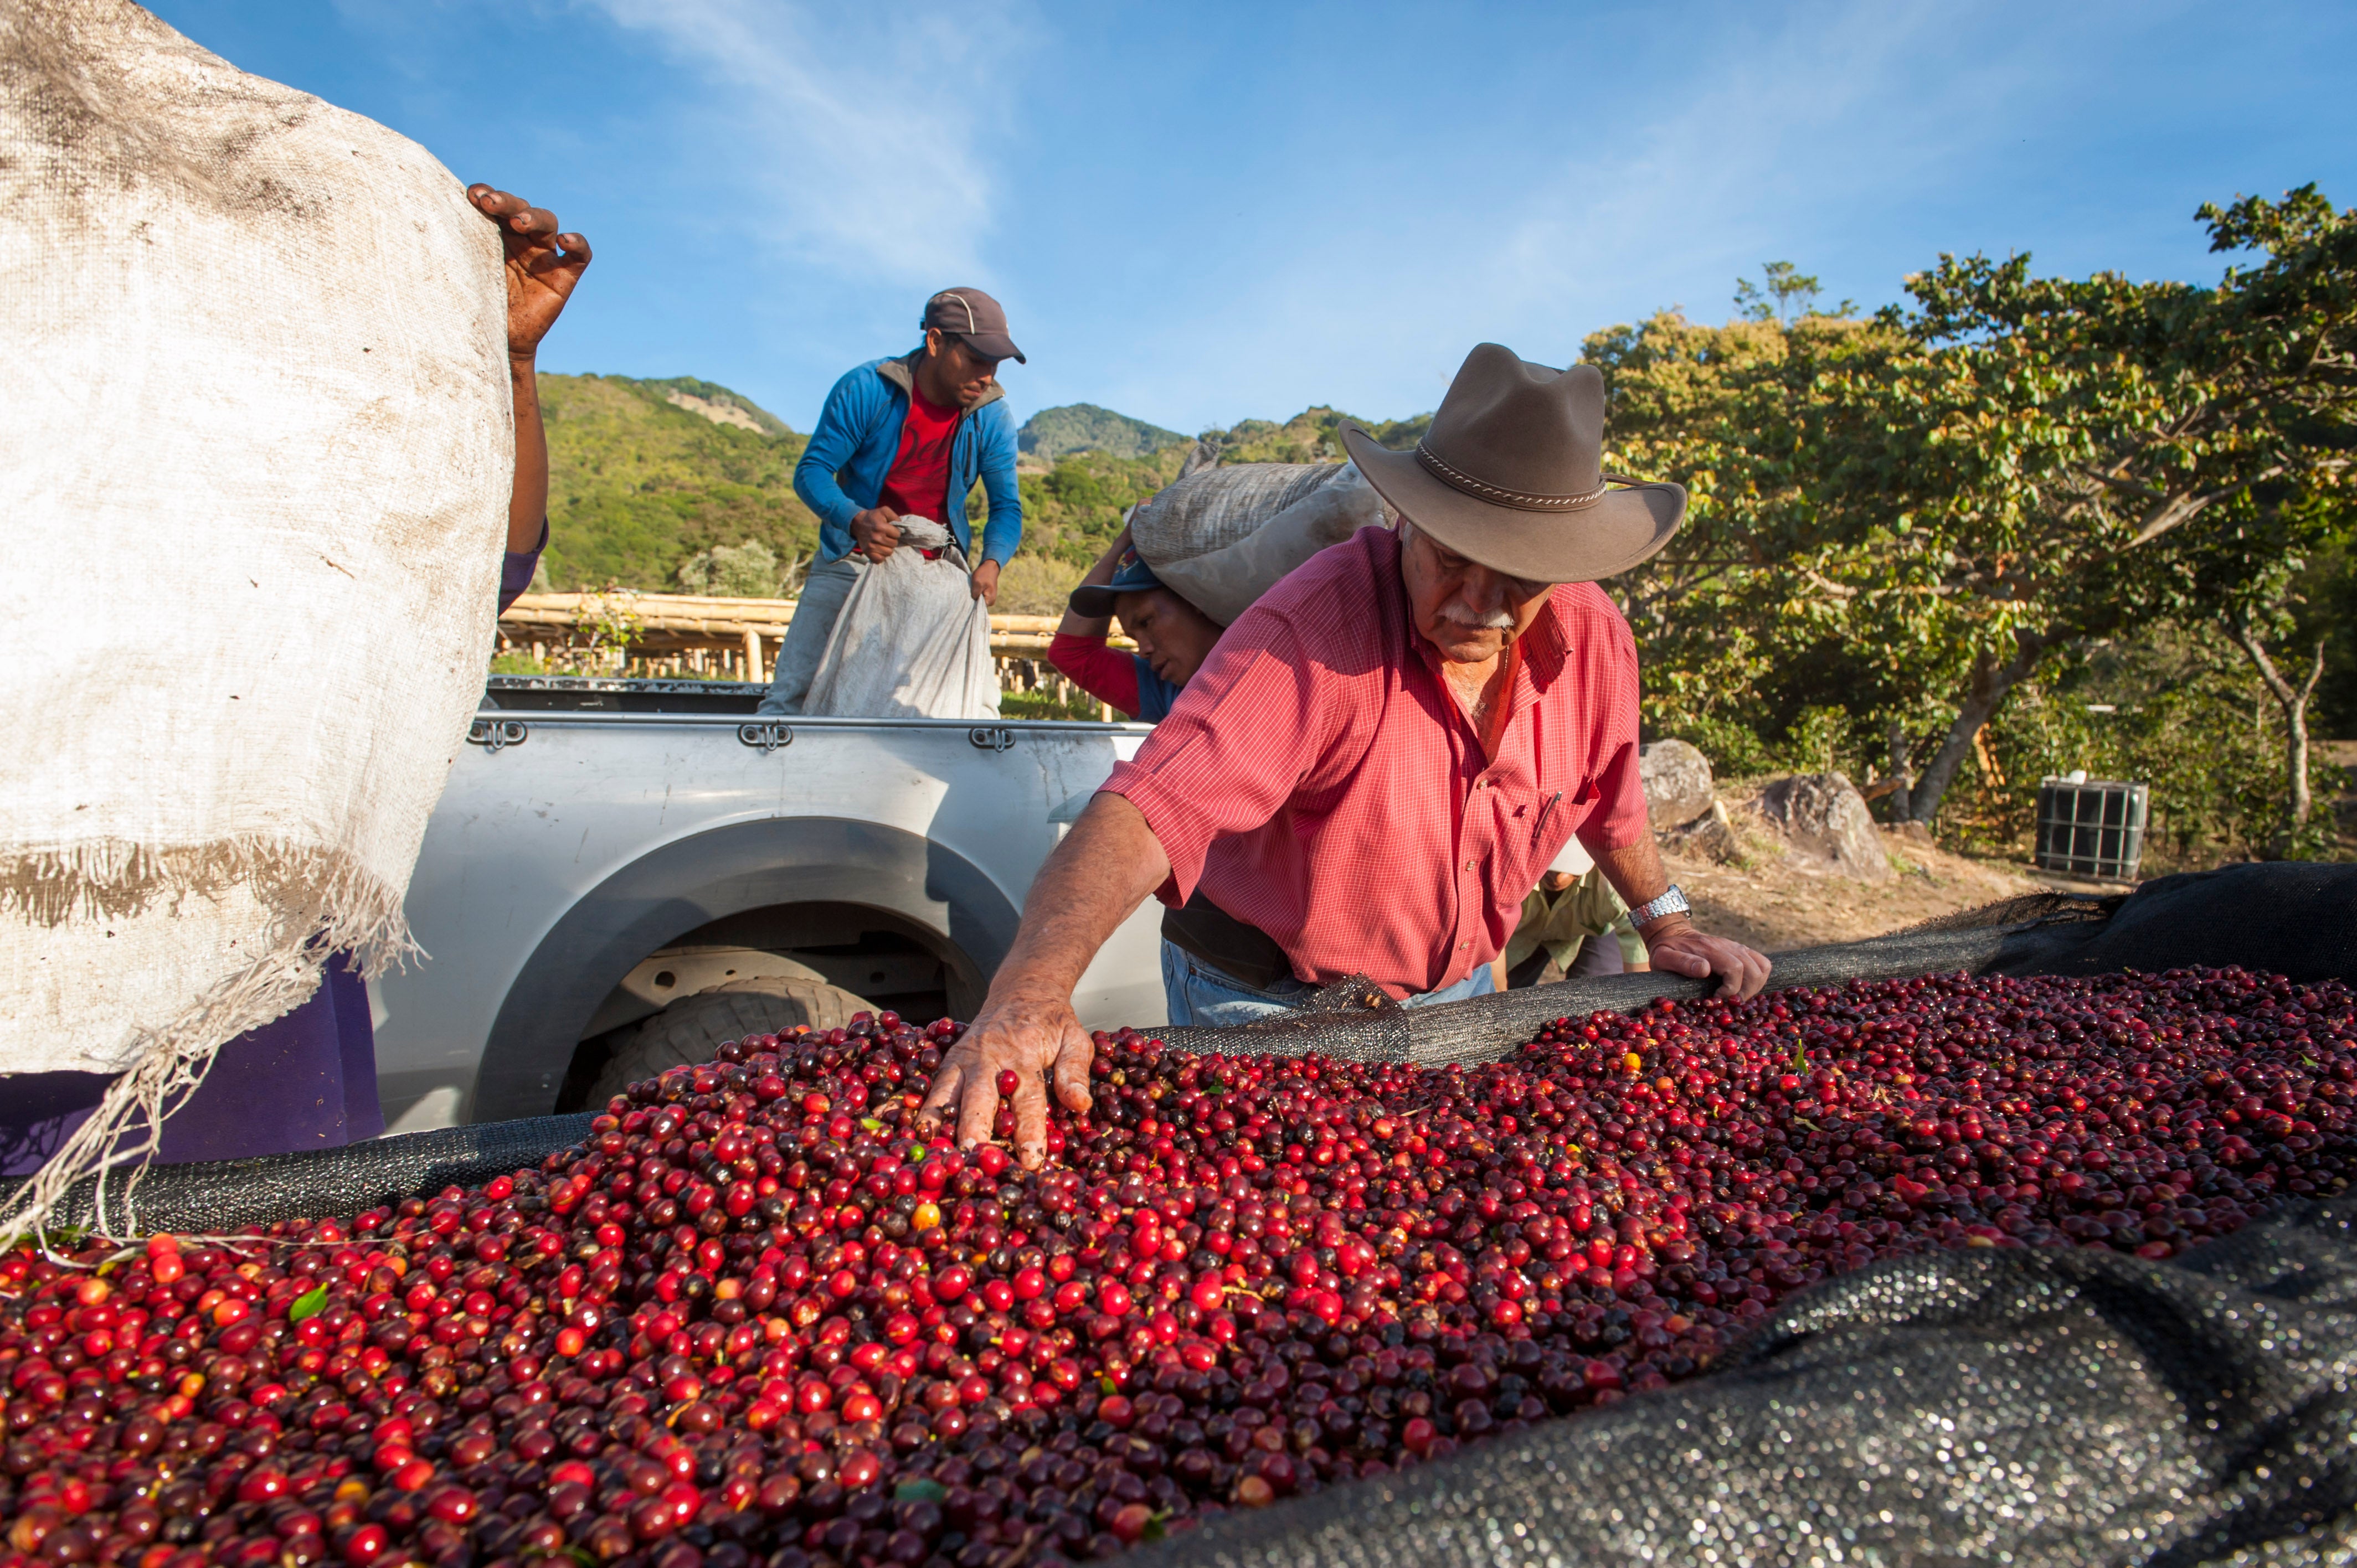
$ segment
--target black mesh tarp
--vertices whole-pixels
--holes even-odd
[[[1767,1319],[1719,1373],[1575,1419],[1539,1424],[1455,1458],[1253,1514],[1222,1517],[1165,1545],[1148,1564],[1248,1568],[1486,1568],[1505,1564],[2151,1564],[2346,1563],[2357,1550],[2357,1204],[2335,1202],[2291,1212],[2164,1264],[2092,1249],[1948,1251],[1893,1261],[1824,1283]]]
[[[1948,972],[2081,974],[2131,968],[2150,972],[2202,964],[2266,970],[2302,981],[2337,977],[2357,982],[2357,865],[2243,865],[2154,880],[2124,898],[2035,894],[1875,940],[1775,954],[1771,986],[1822,985]],[[1329,987],[1299,1012],[1238,1027],[1168,1029],[1163,1037],[1184,1049],[1213,1053],[1310,1054],[1440,1064],[1497,1058],[1549,1020],[1603,1009],[1631,1010],[1663,996],[1684,999],[1705,994],[1705,983],[1657,973],[1572,982],[1422,1008],[1359,1005],[1381,995],[1363,983]]]
[[[449,1185],[469,1186],[531,1165],[586,1136],[592,1117],[578,1114],[528,1119],[390,1136],[342,1148],[234,1161],[150,1166],[134,1189],[128,1170],[111,1173],[106,1179],[104,1219],[113,1233],[124,1233],[127,1208],[135,1208],[136,1230],[205,1233],[302,1217],[346,1216],[414,1194],[432,1194]],[[75,1226],[96,1226],[101,1218],[98,1185],[92,1180],[74,1188],[59,1219]]]

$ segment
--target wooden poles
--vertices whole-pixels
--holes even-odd
[[[797,602],[683,595],[528,594],[519,598],[499,621],[503,643],[511,648],[531,647],[535,663],[546,667],[551,655],[588,640],[582,631],[587,617],[607,615],[617,603],[626,604],[635,625],[624,672],[633,675],[768,682],[773,674],[775,656],[790,626]],[[1054,678],[1060,696],[1065,683],[1045,659],[1059,617],[1008,614],[991,616],[993,654],[1011,689],[1039,689],[1039,677],[1027,678],[1009,668],[1019,664]],[[1115,637],[1111,646],[1132,650],[1130,639]]]

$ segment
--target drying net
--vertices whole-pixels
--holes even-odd
[[[2158,879],[2124,897],[2042,893],[2008,899],[1873,940],[1775,954],[1771,985],[1813,987],[1942,972],[2088,974],[2127,969],[2157,972],[2178,967],[2233,965],[2287,974],[2295,981],[2357,977],[2357,865],[2244,865]],[[1310,1055],[1439,1064],[1500,1059],[1545,1022],[1599,1010],[1632,1011],[1660,998],[1695,999],[1716,984],[1645,972],[1572,982],[1418,1008],[1390,1005],[1376,988],[1358,976],[1325,989],[1295,1012],[1240,1026],[1163,1030],[1171,1046],[1200,1053]]]
[[[149,1165],[141,1176],[129,1167],[107,1173],[102,1212],[96,1181],[87,1179],[73,1187],[55,1217],[59,1224],[87,1227],[122,1220],[135,1199],[139,1230],[206,1234],[295,1219],[347,1215],[414,1195],[431,1195],[450,1185],[471,1186],[525,1166],[587,1137],[592,1117],[586,1113],[527,1119],[389,1136],[341,1148],[234,1161]]]
[[[1664,997],[1681,1000],[1703,996],[1711,985],[1663,973],[1638,973],[1575,981],[1423,1007],[1400,1007],[1359,976],[1321,990],[1294,1012],[1240,1026],[1165,1029],[1162,1037],[1179,1049],[1213,1054],[1318,1055],[1352,1059],[1405,1060],[1436,1065],[1501,1058],[1547,1021],[1601,1010],[1631,1011]],[[1775,954],[1772,984],[1818,986],[1958,971],[2030,973],[2085,943],[2118,901],[2036,894],[1871,940]]]
[[[1720,1373],[1649,1397],[1491,1441],[1475,1453],[1254,1514],[1227,1515],[1178,1539],[1159,1563],[1242,1568],[1437,1568],[1532,1564],[2009,1563],[2054,1565],[2346,1563],[2357,1544],[2357,1203],[2307,1206],[2165,1264],[2090,1249],[1946,1251],[1893,1261],[1824,1283],[1769,1318]]]
[[[1240,1568],[1608,1563],[2318,1563],[2357,1562],[2357,1198],[2288,1208],[2171,1262],[2146,1262],[2104,1248],[1963,1250],[1893,1258],[1793,1296],[1706,1377],[1497,1438],[1448,1460],[1207,1522],[1140,1561]],[[2357,866],[2247,866],[2150,884],[2123,902],[2046,897],[2009,903],[1878,940],[1779,956],[1777,983],[1818,985],[1959,970],[2024,974],[2237,964],[2307,980],[2357,979]],[[150,1171],[140,1192],[143,1219],[200,1231],[355,1208],[523,1166],[584,1135],[587,1119],[571,1116],[421,1134],[320,1155]],[[1172,1044],[1195,1051],[1308,1051],[1441,1063],[1498,1057],[1548,1019],[1700,993],[1701,985],[1634,974],[1423,1009],[1401,1009],[1359,981],[1328,988],[1305,1013],[1240,1029],[1167,1031]],[[88,1188],[73,1195],[79,1219],[91,1213]]]

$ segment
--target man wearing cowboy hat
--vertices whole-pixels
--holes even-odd
[[[1208,998],[1211,1023],[1282,1007],[1311,988],[1360,972],[1410,1004],[1484,993],[1530,887],[1576,833],[1627,902],[1656,968],[1756,994],[1770,972],[1764,956],[1695,929],[1652,845],[1638,771],[1638,671],[1633,638],[1597,583],[1661,550],[1682,519],[1686,497],[1674,484],[1609,484],[1601,468],[1604,382],[1591,365],[1557,372],[1486,343],[1470,353],[1415,453],[1389,453],[1356,426],[1344,429],[1351,457],[1401,519],[1397,532],[1368,527],[1298,568],[1237,620],[1134,760],[1117,767],[1033,884],[1018,934],[971,1027],[944,1060],[922,1107],[928,1117],[955,1112],[962,1143],[992,1135],[999,1070],[1017,1071],[1016,1148],[1026,1165],[1043,1157],[1048,1083],[1070,1110],[1086,1108],[1092,1044],[1070,1006],[1073,985],[1102,944],[1148,892],[1167,905],[1165,971],[1175,1019]],[[1273,948],[1289,972],[1266,986],[1236,971]]]

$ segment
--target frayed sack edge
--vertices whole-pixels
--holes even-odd
[[[217,900],[232,888],[244,887],[264,906],[321,920],[321,933],[363,960],[370,977],[402,961],[411,948],[400,914],[400,894],[386,895],[382,878],[364,868],[349,851],[270,834],[246,834],[193,845],[161,848],[120,839],[98,839],[69,847],[0,851],[0,915],[18,915],[36,926],[52,928],[76,920],[121,919],[144,913],[156,905],[191,896]],[[380,907],[390,897],[390,916]]]
[[[73,920],[123,918],[186,894],[214,897],[240,883],[278,917],[263,955],[162,1024],[137,1031],[134,1063],[115,1079],[91,1114],[0,1210],[0,1238],[38,1235],[77,1182],[127,1165],[134,1169],[119,1193],[120,1222],[107,1213],[107,1181],[97,1181],[95,1230],[109,1237],[137,1235],[135,1190],[157,1148],[162,1122],[199,1088],[221,1047],[238,1036],[284,1015],[316,993],[328,958],[344,951],[362,975],[373,979],[416,951],[403,912],[404,890],[357,866],[348,855],[313,848],[273,850],[266,841],[246,839],[200,849],[162,852],[103,843],[71,852],[17,856],[0,868],[0,909],[51,929]]]

